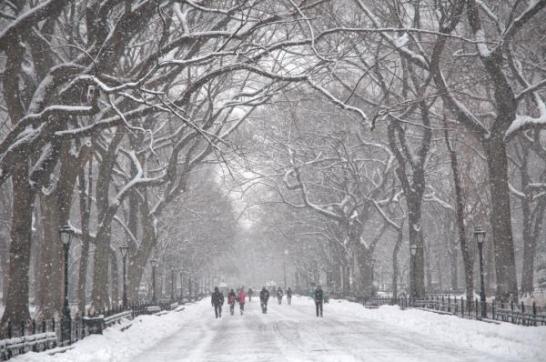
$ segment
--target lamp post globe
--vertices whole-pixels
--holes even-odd
[[[70,245],[73,233],[72,228],[68,225],[64,225],[59,228],[59,237],[62,243],[63,247],[63,252],[64,284],[64,290],[63,313],[61,329],[61,337],[63,344],[71,344],[71,315],[69,305],[68,282],[68,270],[69,266],[68,262]]]

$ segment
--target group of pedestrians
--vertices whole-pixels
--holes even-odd
[[[247,295],[250,303],[253,293],[251,288],[248,289],[248,293],[245,293],[244,287],[241,287],[237,294],[232,288],[228,294],[228,304],[230,307],[230,314],[234,316],[235,304],[238,301],[240,310],[240,314],[243,315],[245,302]],[[224,301],[223,293],[219,291],[218,287],[216,287],[211,297],[211,303],[215,310],[215,314],[216,318],[221,318],[222,308]],[[319,284],[313,293],[313,297],[315,304],[317,317],[322,317],[323,313],[324,293]],[[262,313],[266,314],[270,293],[264,285],[259,294],[260,302]],[[278,300],[279,305],[282,304],[282,299],[284,295],[284,291],[280,288],[272,289]],[[290,287],[286,290],[287,304],[291,306],[292,292]]]
[[[235,303],[239,303],[240,314],[243,315],[245,302],[247,295],[243,287],[242,286],[236,294],[233,288],[228,294],[228,304],[230,307],[230,314],[234,316]],[[215,289],[211,296],[211,303],[214,308],[216,318],[221,318],[222,311],[222,307],[224,303],[224,297],[222,292],[220,292],[219,288],[215,286]],[[249,301],[252,293],[252,289],[249,289]]]

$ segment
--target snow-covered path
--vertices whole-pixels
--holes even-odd
[[[207,302],[201,304],[193,311],[200,316],[186,325],[178,332],[162,341],[135,358],[133,362],[168,361],[378,361],[499,361],[499,357],[467,349],[462,349],[450,343],[434,340],[431,336],[421,335],[405,330],[397,330],[395,326],[368,319],[337,307],[334,303],[325,306],[325,318],[314,317],[314,306],[309,298],[296,298],[291,306],[270,303],[268,314],[260,314],[258,302],[247,304],[247,310],[244,316],[224,314],[222,319],[214,320],[212,309]]]
[[[314,306],[309,297],[294,298],[292,305],[270,303],[268,315],[261,314],[257,301],[247,304],[244,317],[239,315],[230,316],[225,307],[223,318],[215,320],[209,299],[189,305],[181,312],[172,312],[162,316],[142,316],[137,318],[129,329],[122,333],[119,327],[108,328],[103,335],[90,336],[74,345],[72,350],[52,356],[42,353],[27,353],[14,361],[95,362],[226,361],[233,362],[260,361],[475,361],[546,361],[546,353],[543,348],[546,343],[546,327],[531,328],[505,324],[497,325],[468,320],[416,310],[401,311],[396,307],[384,307],[373,310],[364,309],[361,305],[344,301],[333,301],[324,307],[324,318],[315,318]]]

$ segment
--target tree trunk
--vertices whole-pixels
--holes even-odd
[[[426,247],[425,248],[425,256],[426,260],[425,264],[426,280],[426,290],[432,291],[432,284],[433,264],[430,251],[430,248]]]
[[[355,269],[354,267],[355,284],[354,293],[357,297],[365,300],[371,297],[374,293],[373,286],[372,263],[373,251],[371,251],[365,246],[360,243],[358,239],[351,244],[354,245],[355,259]]]
[[[403,228],[401,227],[398,231],[398,236],[397,240],[393,249],[392,264],[393,269],[392,280],[392,295],[394,301],[398,298],[398,278],[399,270],[398,255],[402,244],[403,238]]]
[[[110,308],[110,299],[108,291],[108,277],[110,254],[111,227],[106,227],[101,235],[97,235],[95,252],[94,257],[94,267],[92,293],[92,302],[94,310],[104,310]]]
[[[147,262],[151,255],[156,242],[156,234],[155,236],[153,221],[149,215],[149,210],[146,204],[143,202],[140,206],[142,233],[142,240],[137,250],[131,250],[128,259],[128,294],[132,300],[137,300],[138,295],[138,291]]]
[[[9,250],[8,287],[7,295],[5,297],[5,309],[2,318],[0,331],[5,331],[9,321],[14,325],[19,325],[30,320],[29,305],[29,274],[31,243],[32,217],[32,209],[33,195],[29,181],[29,170],[28,161],[23,157],[19,156],[14,165],[14,170],[12,176],[13,198],[13,205],[18,205],[12,209],[11,232],[11,241]]]
[[[116,253],[113,250],[111,253],[111,289],[112,301],[114,305],[119,305],[121,300],[119,290],[120,288],[119,267]]]
[[[59,208],[57,194],[54,192],[47,195],[40,195],[40,202],[42,218],[43,245],[40,256],[40,269],[38,303],[38,311],[37,318],[40,320],[50,319],[56,316],[60,315],[63,302],[63,250],[61,242],[59,239]]]
[[[452,291],[456,291],[459,289],[458,284],[458,277],[459,271],[458,269],[457,246],[456,242],[449,237],[449,243],[448,247],[449,249],[449,253],[448,258],[449,256],[450,270],[450,287]],[[450,234],[455,231],[451,228],[450,229]]]
[[[463,262],[465,279],[466,299],[468,303],[474,299],[474,271],[473,267],[474,259],[467,241],[464,220],[464,206],[463,191],[461,186],[459,173],[458,160],[455,148],[450,144],[447,125],[444,121],[445,126],[444,136],[447,148],[449,153],[455,192],[456,206],[456,223],[458,231],[458,236]]]
[[[523,262],[521,285],[522,294],[531,294],[534,290],[534,271],[537,243],[538,238],[542,235],[542,232],[544,220],[544,215],[546,207],[546,203],[544,199],[541,199],[535,207],[534,214],[532,220],[534,223],[529,224],[529,228],[533,228],[528,235],[528,240],[524,239]]]
[[[408,211],[408,232],[410,243],[410,270],[412,270],[410,280],[410,290],[412,290],[412,297],[419,298],[425,298],[425,279],[424,246],[421,219],[422,193],[419,197],[413,193],[409,192],[406,196]],[[415,245],[415,255],[411,255],[411,245]]]
[[[91,195],[93,189],[92,184],[93,158],[89,158],[87,178],[86,177],[84,166],[80,169],[78,177],[79,185],[79,202],[80,220],[82,232],[80,259],[78,271],[78,289],[77,293],[78,299],[78,307],[81,315],[83,316],[86,311],[86,297],[87,281],[89,258],[89,251],[90,241],[89,226],[92,200]]]
[[[484,140],[484,146],[489,174],[489,187],[491,198],[491,205],[490,220],[492,231],[492,238],[494,242],[495,260],[495,268],[497,284],[496,297],[501,301],[518,300],[518,294],[513,239],[512,234],[510,200],[510,194],[508,182],[508,166],[505,145],[503,135],[499,132],[492,132],[491,137]]]

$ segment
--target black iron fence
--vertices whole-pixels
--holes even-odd
[[[494,300],[491,302],[482,302],[477,299],[473,301],[468,301],[462,297],[457,297],[441,295],[432,295],[423,299],[407,298],[373,297],[364,301],[364,306],[368,308],[374,308],[383,305],[398,305],[401,309],[412,308],[416,308],[437,313],[454,315],[464,318],[488,321],[499,321],[528,326],[546,326],[546,311],[543,307],[537,306],[535,302],[531,305],[526,305],[523,303],[501,303]]]
[[[0,337],[0,361],[8,360],[13,357],[31,351],[39,352],[57,347],[66,346],[76,342],[86,337],[91,334],[101,334],[104,329],[120,322],[125,319],[132,319],[138,315],[155,313],[176,308],[179,303],[164,302],[154,304],[146,303],[139,303],[132,305],[126,309],[119,306],[104,310],[96,310],[84,316],[78,315],[71,319],[70,340],[62,340],[61,326],[63,326],[63,319],[51,319],[39,321],[33,320],[27,323],[23,323],[18,326],[8,324],[4,335]],[[198,296],[197,300],[204,296]]]

